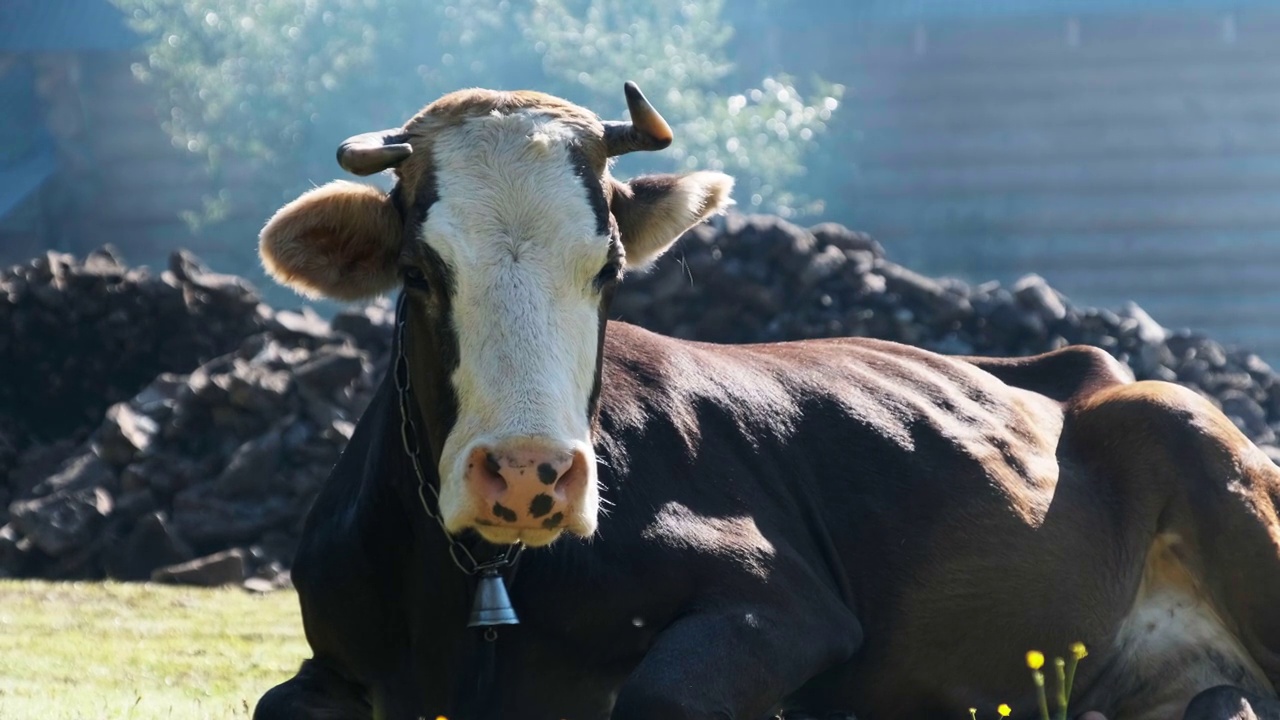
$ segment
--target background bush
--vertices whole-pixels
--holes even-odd
[[[820,211],[822,197],[803,182],[804,168],[839,101],[842,88],[813,78],[806,85],[784,75],[760,77],[753,87],[734,87],[726,49],[734,32],[723,17],[724,0],[628,2],[620,0],[539,0],[529,3],[500,0],[307,0],[282,4],[252,0],[114,0],[150,39],[147,58],[133,67],[138,77],[160,86],[166,130],[178,145],[204,156],[214,175],[230,161],[249,162],[280,179],[278,196],[245,198],[229,182],[187,219],[195,226],[219,219],[231,205],[261,203],[264,213],[306,188],[340,174],[331,157],[337,143],[347,135],[400,124],[424,104],[448,91],[469,86],[540,89],[588,106],[605,117],[625,117],[622,81],[635,78],[675,128],[677,140],[672,150],[627,161],[626,171],[721,168],[739,177],[738,201],[745,208],[793,216]]]

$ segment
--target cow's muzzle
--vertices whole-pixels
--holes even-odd
[[[479,444],[468,451],[464,474],[465,491],[475,512],[474,525],[483,536],[507,537],[515,530],[521,539],[558,535],[563,530],[582,534],[584,530],[579,521],[585,510],[593,515],[595,510],[584,506],[592,503],[590,465],[592,461],[584,450],[567,448],[556,443],[535,438],[516,438],[490,444]]]

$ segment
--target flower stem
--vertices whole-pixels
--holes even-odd
[[[1043,673],[1038,670],[1032,671],[1033,681],[1037,687],[1038,704],[1042,720],[1051,720],[1049,713],[1045,689],[1045,678]]]
[[[1059,716],[1059,720],[1066,720],[1068,699],[1065,675],[1065,663],[1063,659],[1059,657],[1054,659],[1055,671],[1058,691],[1057,698]]]
[[[1068,670],[1067,668],[1065,694],[1067,699],[1070,699],[1074,681],[1074,678],[1079,661],[1079,656],[1073,655]]]

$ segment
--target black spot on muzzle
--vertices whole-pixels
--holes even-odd
[[[549,485],[553,484],[558,478],[558,474],[553,466],[547,463],[542,463],[537,466],[537,472],[539,480],[544,484]]]
[[[529,508],[529,513],[534,518],[539,518],[548,514],[554,506],[554,500],[550,495],[544,494],[539,494],[532,499]]]
[[[515,522],[517,519],[517,514],[512,510],[504,506],[500,503],[494,503],[493,510],[493,514],[500,519],[506,522]]]

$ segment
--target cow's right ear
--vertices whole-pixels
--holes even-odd
[[[260,255],[266,271],[277,281],[308,297],[324,297],[345,301],[363,299],[386,292],[399,284],[397,264],[401,241],[401,218],[388,195],[376,188],[352,182],[336,181],[309,191],[276,212],[260,233]]]

